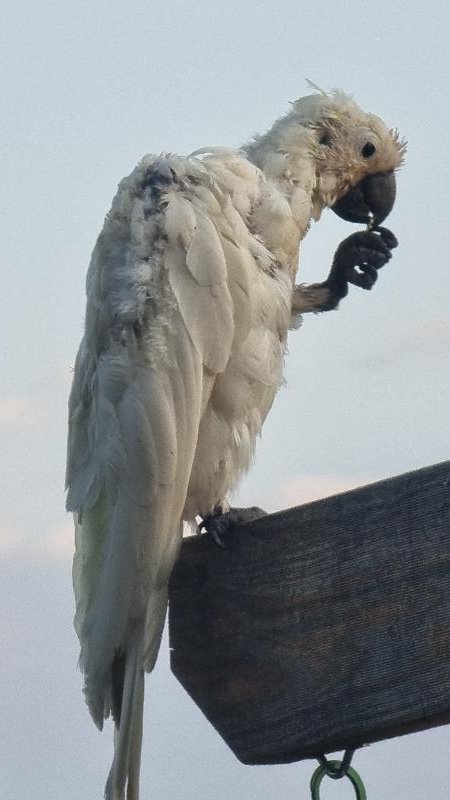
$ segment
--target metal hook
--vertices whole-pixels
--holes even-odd
[[[355,750],[356,749],[346,749],[341,762],[337,761],[329,761],[324,754],[317,756],[317,759],[326,772],[327,776],[333,779],[339,779],[346,775],[349,769]]]
[[[358,773],[351,767],[347,767],[346,771],[339,775],[336,773],[341,772],[344,761],[327,761],[327,766],[321,765],[317,768],[312,777],[310,785],[311,793],[311,800],[320,800],[320,785],[325,775],[334,779],[346,776],[350,781],[355,791],[356,800],[367,800],[367,797],[364,785]]]

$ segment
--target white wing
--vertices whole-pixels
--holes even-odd
[[[118,725],[114,758],[105,797],[122,799],[128,782],[127,800],[137,799],[143,692],[143,663],[151,670],[155,661],[166,610],[167,581],[181,542],[180,524],[196,446],[200,420],[216,374],[225,368],[232,346],[235,328],[225,252],[232,246],[232,232],[204,166],[174,158],[146,159],[122,182],[93,254],[87,281],[88,298],[85,334],[78,353],[69,407],[68,488],[67,508],[76,513],[76,553],[73,572],[76,601],[75,625],[81,644],[80,665],[85,674],[86,701],[99,728],[111,711]]]

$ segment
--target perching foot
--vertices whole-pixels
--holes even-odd
[[[228,512],[224,512],[221,506],[217,506],[212,513],[204,518],[200,524],[200,528],[204,530],[211,535],[215,543],[223,549],[228,548],[223,538],[232,529],[239,524],[253,521],[266,515],[266,512],[258,507],[242,508],[230,508]]]

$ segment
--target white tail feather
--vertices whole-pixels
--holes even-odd
[[[163,630],[167,606],[167,587],[165,586],[151,594],[148,606],[148,622],[146,631],[140,630],[127,650],[126,657],[122,700],[120,710],[120,722],[115,726],[114,745],[114,757],[105,788],[105,800],[139,800],[139,780],[141,753],[144,694],[144,666],[149,671],[154,667]]]
[[[105,800],[139,800],[139,771],[142,736],[142,722],[144,695],[144,672],[142,666],[142,634],[134,642],[127,653],[126,659],[122,701],[120,716],[120,723],[116,725],[114,741],[114,757],[105,789]]]

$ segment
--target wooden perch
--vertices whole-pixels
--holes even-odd
[[[208,535],[186,539],[170,584],[170,626],[171,666],[175,675],[241,761],[247,764],[288,762],[428,728],[450,722],[450,461],[244,524],[226,537],[227,549],[222,551]]]

